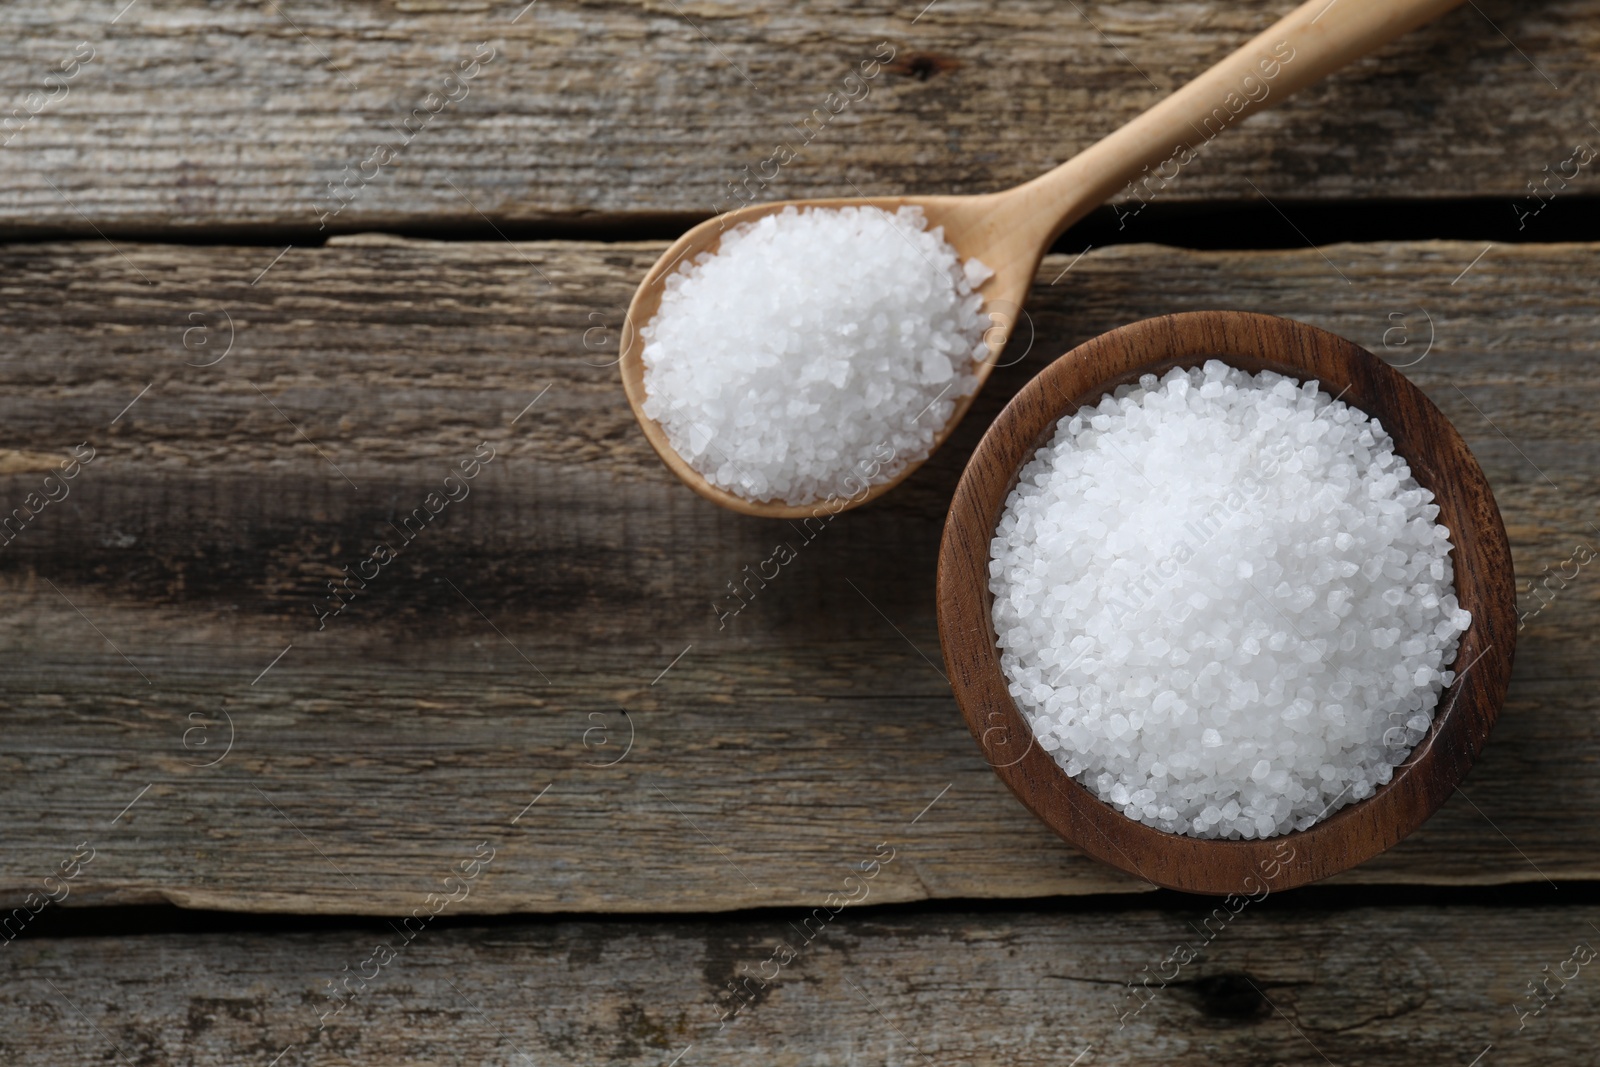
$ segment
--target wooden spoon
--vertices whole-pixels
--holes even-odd
[[[712,485],[673,450],[663,429],[641,409],[646,398],[640,329],[657,313],[666,277],[683,262],[718,249],[723,231],[785,208],[871,206],[893,211],[905,205],[922,207],[930,228],[939,226],[963,260],[976,257],[996,273],[979,290],[994,326],[984,337],[991,355],[975,371],[980,389],[998,360],[1046,251],[1069,226],[1136,179],[1153,196],[1191,162],[1204,145],[1233,124],[1456,6],[1461,0],[1309,0],[1261,34],[1136,119],[1041,177],[1004,192],[972,196],[903,196],[784,201],[743,207],[697,225],[673,244],[645,276],[632,301],[621,341],[620,371],[628,400],[650,443],[672,471],[699,494],[737,512],[761,517],[798,518],[814,513],[823,505],[748,500]],[[826,506],[831,513],[875,499],[911,474],[921,461],[908,465],[893,479]],[[965,414],[976,391],[958,402],[931,447],[937,450]]]

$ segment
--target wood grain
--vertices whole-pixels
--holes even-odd
[[[1511,673],[1518,617],[1511,558],[1501,516],[1479,465],[1445,415],[1400,373],[1347,339],[1288,319],[1236,311],[1184,313],[1139,321],[1093,338],[1051,363],[1009,402],[979,443],[956,489],[941,544],[938,571],[939,630],[953,693],[986,760],[1019,799],[1063,838],[1100,861],[1166,888],[1223,895],[1293,888],[1347,870],[1392,847],[1428,819],[1455,791],[1481,750],[1498,716]],[[1064,772],[1055,755],[1036,745],[1032,728],[1017,707],[1001,664],[990,589],[990,544],[1021,473],[1066,415],[1094,406],[1118,388],[1217,357],[1248,373],[1268,371],[1322,383],[1326,392],[1369,415],[1392,436],[1395,451],[1438,504],[1438,520],[1451,531],[1454,593],[1472,617],[1455,656],[1459,677],[1442,695],[1430,729],[1379,792],[1300,832],[1266,841],[1203,840],[1170,834],[1131,820]]]
[[[914,3],[567,3],[322,2],[125,3],[121,0],[23,0],[0,7],[0,102],[8,179],[0,200],[0,232],[106,234],[330,231],[515,222],[572,224],[707,215],[734,203],[728,183],[745,181],[758,198],[989,192],[1029,180],[1115,129],[1271,23],[1290,6],[1281,0],[1181,5],[1129,0],[1065,8],[1048,0],[945,0],[919,16]],[[1490,196],[1515,200],[1589,138],[1600,0],[1561,0],[1526,7],[1496,0],[1457,10],[1223,137],[1157,198],[1174,202]],[[494,51],[463,91],[444,82],[483,45]],[[863,87],[844,82],[886,42],[892,57]],[[1546,240],[1559,238],[1559,201],[1536,222]],[[799,153],[781,169],[771,162],[780,143]],[[1594,192],[1587,170],[1562,196]],[[337,216],[328,186],[348,179]]]
[[[1511,1065],[1587,1062],[1600,1012],[1592,964],[1518,1030],[1528,983],[1573,970],[1574,947],[1597,942],[1594,906],[1297,909],[1274,897],[1223,920],[1204,907],[1076,913],[898,915],[845,912],[799,930],[811,914],[778,912],[734,921],[580,922],[425,930],[383,969],[363,965],[380,943],[398,945],[402,938],[380,923],[367,930],[18,940],[0,960],[0,1010],[9,1021],[0,1041],[7,1062],[22,1067],[91,1062],[207,1065],[278,1062],[279,1066],[520,1063],[625,1064],[845,1063],[1063,1064],[1092,1047],[1087,1063],[1123,1065],[1295,1064],[1467,1064],[1493,1046],[1484,1062]],[[359,972],[378,977],[320,1032],[326,982]],[[1140,1003],[1127,984],[1155,974],[1174,978],[1119,1029],[1119,1021]],[[1180,945],[1202,950],[1188,966],[1163,965]],[[785,942],[799,954],[781,969],[769,962]],[[750,975],[743,998],[729,988]]]
[[[1353,246],[1275,253],[1192,253],[1134,245],[1044,262],[1028,329],[950,444],[892,496],[812,532],[731,515],[697,498],[662,469],[632,420],[611,366],[623,307],[661,244],[450,244],[370,238],[277,255],[278,248],[57,244],[0,248],[0,283],[9,313],[0,327],[0,516],[9,515],[76,443],[90,441],[98,456],[0,552],[3,591],[0,804],[9,830],[0,883],[17,900],[84,839],[99,850],[66,903],[161,900],[228,909],[402,913],[477,841],[494,840],[502,856],[463,906],[467,911],[680,911],[815,903],[835,888],[838,864],[891,839],[903,856],[876,884],[875,901],[1139,890],[1141,886],[1063,846],[1004,791],[968,735],[938,667],[932,578],[942,516],[962,465],[1000,405],[1050,358],[1117,324],[1163,312],[1233,306],[1296,317],[1363,343],[1406,370],[1460,428],[1494,486],[1524,580],[1594,542],[1595,452],[1596,245],[1494,247],[1460,244]],[[1587,568],[1527,624],[1505,712],[1465,789],[1406,842],[1343,879],[1454,884],[1598,878],[1595,682],[1600,588]],[[322,632],[312,611],[343,566],[355,566],[483,440],[498,451],[471,487]],[[799,556],[739,611],[728,589],[787,539]],[[225,735],[223,710],[236,724],[234,749],[207,770]],[[627,733],[622,707],[635,724],[635,747],[612,768]]]

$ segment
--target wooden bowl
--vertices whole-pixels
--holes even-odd
[[[1062,837],[1095,858],[1155,885],[1196,893],[1248,895],[1305,884],[1353,867],[1397,843],[1429,817],[1452,793],[1486,740],[1505,696],[1512,664],[1517,622],[1511,557],[1501,518],[1481,469],[1452,425],[1417,387],[1369,352],[1331,333],[1286,319],[1240,312],[1199,312],[1150,319],[1116,329],[1081,345],[1051,364],[1010,402],[981,440],[958,485],[946,522],[938,565],[938,610],[942,649],[958,704],[988,761],[1021,802]],[[1008,693],[992,620],[988,568],[993,531],[1022,467],[1053,434],[1059,418],[1144,374],[1197,365],[1213,357],[1250,372],[1268,369],[1302,380],[1311,379],[1382,422],[1419,483],[1433,492],[1453,543],[1456,595],[1473,617],[1454,664],[1458,677],[1442,696],[1430,730],[1385,786],[1304,831],[1250,841],[1205,840],[1164,832],[1129,819],[1078,783],[1039,745]]]

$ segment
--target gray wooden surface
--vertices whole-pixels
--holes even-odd
[[[504,839],[507,854],[470,899],[470,911],[706,911],[819,902],[838,858],[887,835],[904,835],[905,859],[877,888],[882,901],[1136,891],[1143,886],[1081,858],[1032,819],[989,772],[947,693],[933,620],[932,574],[944,503],[978,434],[1008,396],[1047,359],[1116,324],[1165,311],[1230,306],[1294,316],[1354,338],[1401,365],[1462,429],[1494,484],[1525,581],[1596,541],[1593,351],[1600,335],[1591,289],[1600,247],[1572,245],[1492,247],[1463,243],[1357,246],[1270,253],[1198,253],[1135,245],[1045,262],[1031,307],[1036,340],[1015,365],[1000,370],[951,444],[902,489],[803,542],[791,526],[726,514],[674,482],[637,433],[611,368],[618,309],[659,246],[345,240],[327,249],[292,250],[252,285],[274,249],[86,243],[9,248],[0,264],[9,292],[0,361],[4,500],[22,501],[58,453],[87,440],[98,456],[0,555],[0,578],[12,607],[0,627],[15,666],[0,679],[0,703],[10,727],[0,791],[11,817],[0,884],[22,893],[79,839],[102,849],[68,903],[155,901],[238,910],[392,912],[462,840]],[[1342,877],[1346,882],[1483,884],[1596,877],[1595,584],[1584,570],[1522,632],[1508,707],[1466,789],[1402,846]],[[497,452],[471,489],[319,631],[327,581],[369,554],[483,440]],[[712,603],[786,538],[800,557],[722,629]]]
[[[1031,0],[892,3],[681,2],[653,3],[437,3],[18,0],[0,7],[0,113],[23,112],[6,130],[0,232],[206,233],[482,226],[484,221],[620,222],[711,214],[746,168],[758,176],[780,142],[799,152],[760,192],[763,199],[870,193],[983,192],[1025,181],[1115,129],[1265,26],[1290,6],[1275,0],[1179,5],[1143,0],[1077,5]],[[1162,197],[1174,201],[1516,196],[1593,132],[1594,56],[1600,48],[1600,0],[1567,0],[1529,5],[1487,0],[1463,7],[1221,138]],[[886,44],[894,59],[862,86],[843,81]],[[857,97],[834,116],[803,125],[835,93]],[[350,177],[345,207],[332,217],[329,184]],[[477,76],[446,85],[464,61]]]
[[[64,1063],[269,1064],[285,1067],[375,1064],[668,1064],[821,1063],[1053,1065],[1072,1063],[1206,1067],[1216,1064],[1537,1065],[1590,1063],[1599,996],[1592,968],[1572,962],[1575,947],[1599,942],[1597,907],[1397,907],[1305,912],[1269,899],[1224,919],[1198,907],[1116,912],[838,916],[798,933],[799,916],[774,913],[725,922],[558,923],[550,925],[426,930],[378,968],[376,946],[400,947],[401,937],[383,926],[335,933],[213,934],[18,942],[1,961],[0,1012],[17,1023],[0,1036],[8,1063],[49,1067]],[[1578,975],[1536,1016],[1525,987],[1558,971]],[[338,1015],[323,991],[357,972],[374,976]],[[1200,953],[1186,966],[1168,962],[1180,945]],[[1127,986],[1149,975],[1148,992],[1133,1000]],[[744,996],[728,989],[750,975]]]

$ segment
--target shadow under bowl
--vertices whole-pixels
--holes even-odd
[[[939,555],[937,591],[941,646],[957,702],[988,763],[1025,806],[1065,840],[1104,863],[1157,886],[1203,894],[1252,894],[1304,885],[1351,868],[1392,847],[1436,812],[1465,776],[1495,722],[1509,683],[1516,635],[1515,587],[1509,548],[1498,508],[1482,471],[1451,423],[1415,385],[1371,353],[1336,335],[1295,321],[1245,312],[1195,312],[1142,320],[1094,338],[1057,359],[1017,394],[984,435],[961,477],[948,514]],[[1456,596],[1473,620],[1460,640],[1453,684],[1442,693],[1431,727],[1385,786],[1305,830],[1258,840],[1200,839],[1161,831],[1128,818],[1077,782],[1041,747],[1008,692],[993,623],[989,578],[990,544],[1010,491],[1035,451],[1053,437],[1059,419],[1144,375],[1198,365],[1213,358],[1252,373],[1268,369],[1302,381],[1316,379],[1324,390],[1372,416],[1390,433],[1417,482],[1432,492],[1451,535]]]

